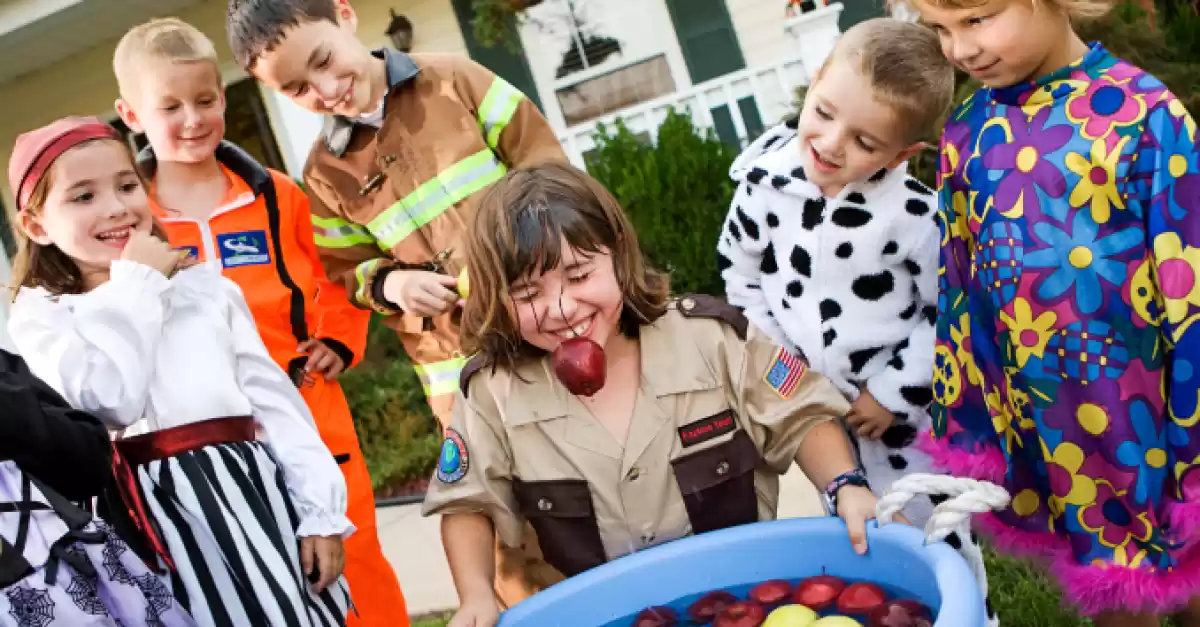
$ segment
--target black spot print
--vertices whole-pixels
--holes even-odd
[[[922,216],[927,214],[930,210],[928,203],[919,199],[909,199],[906,204],[906,211],[915,216]]]
[[[812,268],[811,265],[811,256],[807,251],[799,246],[795,246],[790,257],[791,264],[794,270],[799,274],[805,277],[811,277]]]
[[[772,311],[768,310],[767,312],[767,316],[770,318],[774,319],[775,317],[774,313]]]
[[[781,305],[783,309],[790,309],[791,307],[789,302],[785,299],[781,300]]]
[[[950,496],[946,494],[931,494],[929,496],[931,503],[936,506],[948,500],[949,500]]]
[[[773,243],[768,243],[767,247],[764,250],[762,259],[760,263],[760,271],[764,274],[773,274],[778,272],[779,268],[776,261]]]
[[[747,197],[751,196],[753,193],[754,187],[747,185],[744,190]]]
[[[835,254],[840,258],[847,259],[853,255],[853,245],[849,242],[845,242],[836,247]]]
[[[897,422],[902,422],[906,423],[910,421],[909,415],[905,412],[896,411],[892,413]]]
[[[787,292],[790,297],[795,298],[800,298],[803,293],[803,284],[799,281],[790,281],[787,286]]]
[[[917,434],[917,430],[910,425],[904,424],[894,424],[884,431],[881,440],[887,448],[896,449],[900,449],[908,446],[915,441]]]
[[[877,183],[883,179],[887,175],[888,171],[885,167],[880,169],[867,180],[873,183]]]
[[[726,256],[718,251],[717,256],[718,271],[721,272],[732,267],[732,261]]]
[[[915,406],[922,407],[929,405],[933,399],[932,387],[926,386],[902,386],[900,390],[901,396],[908,402]]]
[[[766,220],[769,228],[777,228],[779,224],[778,217],[773,212],[769,212],[766,217]]]
[[[905,259],[903,264],[908,272],[914,276],[918,276],[921,272],[921,267],[916,263],[910,260]]]
[[[748,284],[745,286],[749,289],[761,290],[761,287],[759,284]]]
[[[865,204],[866,200],[862,193],[858,192],[852,192],[846,196],[845,200],[850,203],[861,204]]]
[[[779,136],[775,136],[768,139],[764,144],[762,148],[764,151],[769,148],[773,145],[778,142],[781,137]]]
[[[898,353],[893,355],[893,358],[888,362],[888,366],[898,371],[903,370],[905,366],[905,364],[901,356]]]
[[[898,244],[894,241],[889,241],[883,249],[883,255],[890,255],[895,254],[898,250]]]
[[[791,179],[788,177],[780,175],[776,175],[772,177],[771,183],[774,188],[778,190],[781,189],[791,183]]]
[[[924,195],[932,195],[932,191],[922,183],[914,179],[910,178],[905,181],[905,186],[912,191]]]
[[[876,355],[883,350],[883,347],[874,347],[870,348],[854,351],[849,354],[851,369],[854,374],[860,374],[865,365]]]
[[[825,203],[824,199],[806,199],[804,206],[802,220],[802,226],[807,230],[812,230],[822,222],[823,218],[823,211],[825,207]]]
[[[838,316],[842,313],[842,308],[837,302],[831,299],[824,299],[819,306],[820,314],[822,322],[825,322]]]
[[[757,223],[755,222],[738,206],[735,211],[742,228],[746,235],[755,240],[759,239],[759,228]]]
[[[908,466],[908,462],[902,455],[893,454],[888,456],[889,465],[896,470],[905,470]]]
[[[872,217],[870,213],[860,208],[854,207],[843,207],[834,211],[831,218],[833,223],[844,228],[855,228],[860,227],[868,223]]]
[[[957,550],[961,550],[963,545],[960,536],[955,532],[951,532],[944,540],[952,547]]]
[[[825,347],[829,347],[835,340],[837,336],[836,330],[830,329],[823,333],[823,339]]]
[[[913,301],[908,308],[902,311],[899,315],[901,319],[906,321],[911,319],[916,314],[918,307],[918,303],[915,301]]]
[[[894,289],[894,278],[890,271],[885,270],[877,274],[860,276],[853,281],[851,287],[854,294],[863,300],[878,301]]]
[[[932,325],[936,324],[937,314],[937,310],[936,305],[927,305],[922,308],[922,317],[926,320],[928,324]]]
[[[802,167],[797,167],[791,172],[791,176],[802,181],[807,181],[806,175]]]
[[[733,235],[734,239],[740,242],[742,238],[740,230],[735,222],[731,220],[728,224],[728,231]]]
[[[799,119],[798,115],[793,117],[785,121],[785,126],[790,129],[794,130],[798,128],[798,123]]]
[[[747,180],[752,183],[758,184],[769,174],[766,170],[755,166],[747,175]]]

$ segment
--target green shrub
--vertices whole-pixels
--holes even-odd
[[[650,144],[632,133],[619,119],[612,128],[601,125],[598,130],[598,148],[589,155],[587,170],[616,196],[632,221],[642,248],[656,266],[671,272],[673,292],[678,293],[694,292],[725,294],[716,263],[716,242],[731,202],[734,186],[727,172],[738,150],[720,141],[712,132],[701,136],[686,115],[671,111],[658,131],[657,143]]]

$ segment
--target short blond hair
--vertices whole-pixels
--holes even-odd
[[[1064,13],[1071,18],[1085,19],[1102,17],[1111,11],[1115,4],[1115,0],[1026,0],[1035,5],[1041,5],[1052,10]],[[902,6],[911,6],[916,3],[924,3],[936,8],[953,10],[974,9],[986,4],[991,0],[888,0],[887,4],[891,7]]]
[[[938,125],[953,102],[955,86],[954,66],[944,56],[937,36],[928,27],[892,18],[885,17],[865,20],[848,29],[837,41],[827,63],[848,62],[870,83],[877,99],[896,110],[900,119],[904,121],[909,139],[930,139],[938,134]]]
[[[179,19],[170,17],[154,19],[136,26],[129,30],[118,43],[114,55],[113,66],[121,96],[127,100],[135,93],[138,76],[143,74],[145,63],[156,61],[175,63],[203,62],[211,64],[217,83],[221,81],[218,57],[213,42],[197,28]]]

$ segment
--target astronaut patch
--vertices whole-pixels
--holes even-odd
[[[462,436],[452,428],[447,428],[437,466],[436,478],[443,483],[452,484],[462,479],[467,472],[469,465],[469,454]]]

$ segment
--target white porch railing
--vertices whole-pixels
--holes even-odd
[[[713,110],[725,105],[740,145],[745,146],[750,138],[739,101],[750,98],[764,127],[769,128],[794,110],[796,88],[808,84],[808,73],[801,60],[797,58],[766,67],[744,69],[638,105],[620,110],[585,123],[568,128],[559,138],[572,163],[581,168],[585,167],[584,154],[596,147],[595,136],[598,123],[610,126],[620,117],[633,134],[645,133],[652,141],[656,141],[658,129],[672,108],[681,113],[688,112],[693,123],[702,132],[715,127]]]

